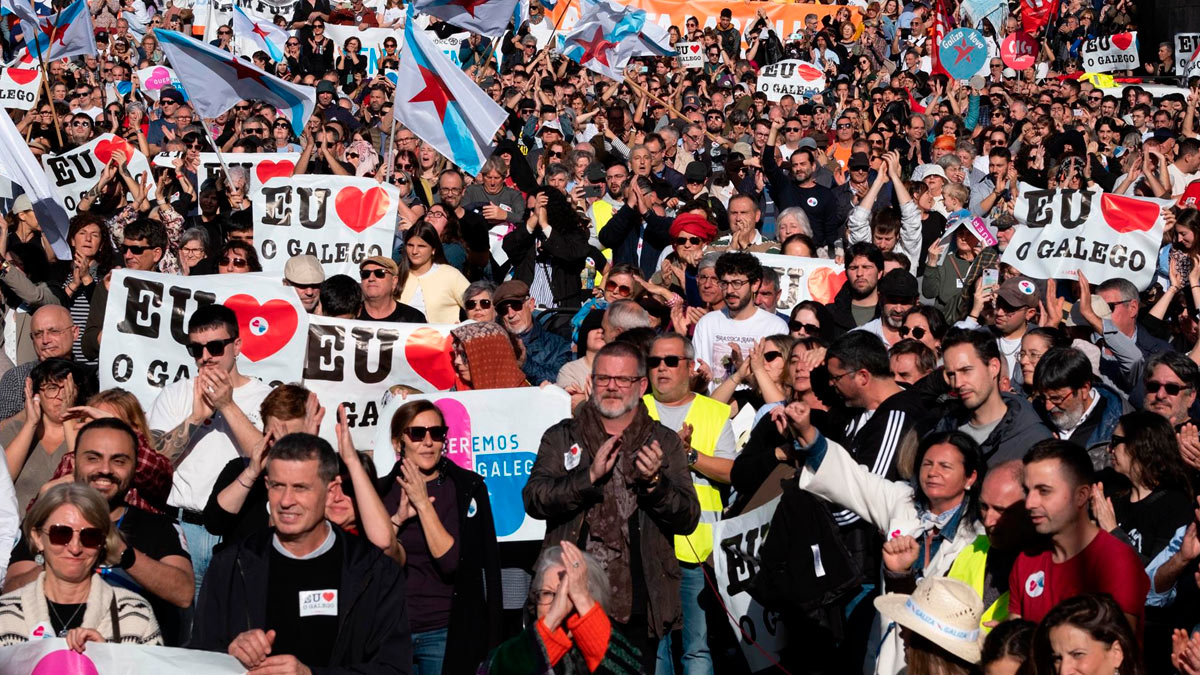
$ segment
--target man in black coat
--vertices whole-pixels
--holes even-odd
[[[224,548],[214,556],[200,594],[191,648],[231,653],[248,669],[273,667],[288,672],[407,674],[411,672],[412,648],[401,568],[376,547],[331,525],[325,518],[325,501],[332,479],[338,475],[338,459],[329,443],[315,436],[295,432],[282,438],[269,450],[266,484],[275,527]]]

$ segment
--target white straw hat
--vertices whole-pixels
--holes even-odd
[[[981,656],[981,641],[980,619],[984,609],[981,599],[970,586],[960,581],[944,577],[935,577],[922,580],[911,595],[889,593],[874,600],[875,607],[883,617],[920,635],[939,647],[969,663],[979,663]]]

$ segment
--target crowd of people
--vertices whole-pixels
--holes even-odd
[[[744,645],[785,673],[1200,675],[1200,507],[1200,254],[1198,78],[1176,78],[1173,45],[1162,44],[1126,83],[1105,89],[1080,74],[1083,41],[1137,29],[1138,8],[1127,0],[1065,1],[1037,38],[1037,66],[1016,72],[999,56],[1002,39],[1024,28],[1020,2],[980,24],[988,65],[968,81],[941,73],[934,52],[939,7],[955,25],[972,23],[956,2],[877,0],[808,13],[792,33],[758,14],[677,17],[670,40],[699,43],[704,63],[689,69],[676,57],[635,57],[616,82],[559,54],[553,8],[528,0],[504,36],[492,40],[429,17],[431,35],[459,35],[462,70],[507,113],[490,158],[472,176],[394,118],[396,69],[403,4],[300,0],[274,23],[290,32],[281,59],[250,49],[230,25],[210,26],[179,2],[93,0],[98,54],[48,62],[36,106],[8,112],[35,158],[49,158],[112,132],[153,162],[141,177],[118,150],[62,225],[72,257],[60,260],[24,188],[0,177],[0,288],[4,326],[0,359],[0,558],[7,558],[0,601],[0,646],[57,636],[79,652],[92,642],[180,646],[229,654],[252,673],[749,673]],[[309,313],[370,323],[453,324],[445,357],[457,391],[559,386],[570,395],[570,416],[549,422],[522,492],[525,514],[546,524],[543,542],[499,543],[487,480],[447,458],[448,421],[438,405],[414,397],[381,422],[393,447],[356,448],[344,408],[328,408],[301,383],[270,384],[242,372],[243,324],[224,304],[199,306],[179,328],[194,364],[150,401],[98,383],[113,270],[189,275],[263,273],[255,245],[254,183],[243,168],[201,172],[201,153],[298,153],[295,174],[369,177],[395,186],[401,196],[391,253],[362,258],[358,277],[328,273],[314,255],[291,256],[279,279]],[[1045,279],[1001,261],[1026,224],[1016,215],[1023,188],[1162,198],[1162,235],[1153,282],[1143,288],[1122,276]],[[148,97],[133,74],[166,61],[152,28],[183,31],[316,92],[316,108],[300,134],[272,104],[247,100],[208,120],[174,87]],[[726,554],[713,529],[779,498],[745,587],[788,637],[769,654],[723,602],[713,559]],[[760,254],[825,260],[845,273],[833,297],[810,300]],[[807,98],[758,90],[759,69],[787,58],[810,62],[826,77],[826,89]],[[326,25],[395,30],[379,46],[328,37]],[[22,54],[12,20],[0,27],[5,62]],[[388,474],[376,470],[380,452],[398,458]]]

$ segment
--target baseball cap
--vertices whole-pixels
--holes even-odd
[[[382,267],[392,274],[398,274],[399,270],[398,264],[388,256],[371,256],[361,261],[359,265],[360,269],[369,264],[373,264]]]
[[[1023,276],[1016,276],[1008,279],[1001,284],[997,294],[1000,300],[1013,307],[1037,308],[1038,304],[1037,288],[1033,281]]]
[[[753,150],[751,144],[741,141],[734,144],[731,149],[733,153],[741,154],[744,159],[747,159],[754,156]]]
[[[529,297],[530,292],[529,287],[526,283],[518,280],[510,280],[501,284],[493,294],[493,305],[498,305],[507,300],[519,300]]]
[[[850,170],[859,169],[870,169],[870,161],[867,155],[861,152],[857,152],[852,154],[848,161],[847,166]]]
[[[808,148],[816,150],[818,146],[815,141],[812,137],[806,137],[801,139],[797,145],[797,149],[802,148]]]
[[[27,194],[21,194],[14,199],[10,211],[10,213],[16,214],[33,210],[31,200]]]
[[[562,129],[559,120],[555,119],[543,123],[537,132],[540,135],[548,130],[558,131],[561,135]]]
[[[690,108],[693,109],[699,109],[700,106],[698,97],[694,96],[688,96],[684,97],[682,106],[681,110],[685,112]]]
[[[877,285],[877,289],[880,296],[887,298],[917,298],[919,293],[918,281],[910,272],[900,269],[895,269],[882,276]]]
[[[589,164],[586,176],[588,181],[592,183],[603,183],[606,179],[606,171],[604,165],[599,162],[594,161]]]
[[[922,164],[915,168],[912,175],[912,180],[917,181],[921,181],[931,176],[937,176],[941,178],[945,181],[948,180],[944,170],[940,165],[934,164]]]
[[[1104,299],[1097,294],[1091,295],[1091,306],[1094,313],[1102,320],[1111,318],[1112,312],[1110,307]],[[1091,326],[1082,315],[1081,310],[1081,302],[1078,301],[1071,306],[1066,322],[1068,326]]]
[[[797,106],[795,113],[799,116],[800,115],[812,116],[814,113],[814,105],[807,103]]]
[[[316,285],[325,281],[325,273],[318,259],[312,255],[305,254],[291,257],[284,266],[284,279],[294,284],[303,285]]]

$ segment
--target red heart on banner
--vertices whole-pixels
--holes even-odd
[[[114,153],[121,152],[124,154],[126,165],[132,159],[133,149],[128,142],[123,139],[117,138],[113,138],[99,142],[93,151],[95,156],[102,166],[107,166]]]
[[[227,299],[223,304],[234,311],[237,317],[242,343],[241,354],[252,361],[257,362],[278,352],[293,338],[298,325],[298,317],[295,308],[285,300],[275,299],[262,303],[249,294],[237,294]]]
[[[353,231],[360,233],[377,222],[387,211],[390,205],[390,199],[384,189],[379,187],[368,188],[365,192],[353,187],[349,187],[340,190],[335,199],[335,210],[340,219]]]
[[[697,53],[700,49],[700,45],[698,44],[694,44],[690,46],[690,49],[692,53]]]
[[[824,73],[816,68],[805,63],[801,63],[796,66],[796,76],[806,81],[810,81],[818,79],[822,77]]]
[[[276,177],[289,177],[293,175],[294,171],[294,163],[290,160],[283,160],[277,161],[265,160],[256,165],[255,172],[260,183],[265,183],[270,179]]]
[[[10,68],[4,70],[14,82],[21,85],[27,84],[38,77],[39,71],[35,70]]]
[[[325,601],[330,602],[334,599],[335,595],[332,591],[326,591],[322,596]]]
[[[404,348],[405,357],[410,367],[415,373],[440,390],[448,389],[455,384],[455,373],[451,360],[451,337],[443,335],[433,328],[423,327],[415,330],[408,336]]]
[[[1107,224],[1117,232],[1124,233],[1151,230],[1160,214],[1160,207],[1155,203],[1107,193],[1101,195],[1101,212]]]
[[[1133,39],[1132,33],[1121,33],[1111,36],[1111,41],[1113,45],[1123,51],[1128,49],[1132,43]]]
[[[830,267],[821,267],[810,271],[808,278],[807,285],[810,297],[817,302],[824,304],[832,302],[847,279],[844,272],[836,272]]]

